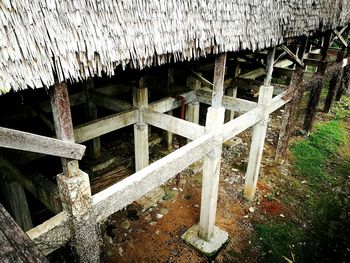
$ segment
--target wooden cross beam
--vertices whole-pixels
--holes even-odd
[[[293,62],[297,63],[300,67],[304,67],[305,66],[303,62],[298,58],[298,56],[293,53],[288,47],[283,44],[282,43],[281,47],[286,53]]]
[[[346,28],[344,29],[343,27],[344,31],[340,32],[335,29],[332,31],[334,32],[336,36],[340,41],[343,45],[344,47],[348,47],[348,45],[347,41],[343,38],[342,34],[345,30]],[[334,38],[333,42],[335,40]]]
[[[0,127],[0,147],[2,147],[44,154],[61,157],[72,159],[81,160],[84,154],[86,146],[78,144],[73,142],[65,141],[34,134],[17,130]]]
[[[238,112],[246,112],[256,107],[258,103],[238,98],[232,98],[234,97],[224,95],[223,98],[222,105],[228,110],[232,110]],[[198,89],[196,92],[197,98],[199,102],[209,105],[211,105],[212,101],[212,91],[210,90],[202,89]]]
[[[179,135],[189,139],[194,140],[202,136],[205,132],[205,127],[201,126],[197,124],[180,119],[169,115],[156,112],[148,110],[144,112],[144,118],[146,123],[151,125]]]
[[[197,79],[199,81],[205,86],[207,86],[212,87],[213,85],[213,83],[212,83],[206,79],[196,72],[195,72],[192,70],[190,70],[191,75]]]

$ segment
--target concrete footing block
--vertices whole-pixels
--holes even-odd
[[[202,239],[198,236],[198,232],[199,228],[197,224],[195,225],[194,225],[190,228],[183,234],[181,238],[188,244],[192,246],[200,252],[204,254],[209,257],[212,257],[218,254],[218,253],[228,241],[229,240],[229,236],[227,232],[215,226],[213,235],[212,236],[208,241]]]

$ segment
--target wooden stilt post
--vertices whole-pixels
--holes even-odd
[[[339,70],[338,72],[334,72],[329,83],[329,88],[324,107],[324,112],[328,113],[329,112],[337,94],[342,82],[343,73],[343,69],[339,64]],[[336,62],[340,64],[342,64],[344,58],[346,53],[347,53],[347,48],[344,47],[338,52]]]
[[[94,84],[93,79],[89,78],[86,83],[84,91],[84,95],[86,99],[85,111],[86,113],[87,121],[91,121],[97,119],[97,109],[95,96],[94,91]],[[89,145],[88,149],[90,154],[92,158],[97,159],[101,156],[101,146],[100,139],[101,138],[97,137],[93,139],[92,139]]]
[[[232,70],[233,72],[233,78],[236,78],[239,74],[239,66],[237,61],[237,57],[234,58],[233,66],[231,72]],[[232,97],[235,98],[237,97],[237,87],[236,85],[232,87],[229,87],[226,91],[226,93],[227,95]],[[226,110],[225,113],[225,122],[227,122],[233,119],[234,119],[235,112],[231,110]]]
[[[310,92],[309,99],[307,107],[306,112],[304,123],[304,129],[309,132],[311,130],[315,116],[316,112],[317,105],[318,105],[321,93],[323,86],[323,81],[324,80],[320,79],[317,84],[312,87]],[[328,31],[325,36],[324,39],[323,48],[321,52],[321,65],[318,67],[317,72],[320,76],[322,78],[326,71],[327,63],[327,54],[329,47],[331,39],[331,31]]]
[[[11,214],[19,226],[25,231],[30,230],[33,226],[29,209],[25,192],[22,186],[5,174],[6,172],[4,168],[0,172],[4,176],[0,176],[0,188],[6,200],[7,206]]]
[[[199,225],[199,237],[207,241],[212,237],[214,230],[216,215],[217,201],[221,158],[222,142],[204,158],[203,167],[202,192],[201,203],[201,209]],[[226,58],[226,54],[219,55],[215,62],[212,102],[212,106],[208,110],[206,122],[206,127],[208,131],[217,135],[221,132],[224,121],[224,114],[225,110],[222,106],[223,87]]]
[[[172,67],[168,67],[166,73],[166,81],[165,79],[166,87],[166,92],[168,96],[171,96],[172,92],[172,88],[174,84],[174,68]],[[174,134],[168,131],[164,131],[163,133],[163,137],[165,146],[168,151],[172,149],[173,135]],[[168,114],[171,116],[173,116],[173,111],[169,111]]]
[[[197,101],[193,101],[195,102],[188,103],[186,106],[186,120],[194,123],[199,124],[199,117],[200,103]],[[194,77],[190,76],[187,80],[187,87],[192,90],[195,91],[201,88],[201,84],[200,81],[196,80]],[[192,141],[188,139],[188,143],[190,141]]]
[[[99,240],[96,227],[96,221],[93,214],[90,184],[88,175],[80,170],[77,160],[69,160],[62,157],[63,173],[57,176],[57,183],[59,188],[63,209],[71,215],[73,225],[74,237],[74,243],[76,251],[81,262],[99,262]],[[67,86],[63,83],[56,83],[50,90],[52,108],[56,133],[57,138],[66,141],[74,142],[74,137]]]
[[[209,256],[218,251],[228,239],[228,234],[224,231],[215,226],[219,181],[222,146],[222,138],[219,138],[224,123],[225,109],[222,105],[222,99],[224,90],[223,86],[224,82],[225,67],[226,61],[226,53],[225,53],[218,56],[215,61],[214,78],[212,100],[212,106],[208,109],[206,123],[206,127],[207,131],[215,135],[215,140],[217,143],[204,158],[203,165],[202,189],[200,219],[198,225],[192,226],[182,237],[185,241],[205,254]]]
[[[288,147],[289,140],[295,123],[297,109],[301,99],[304,93],[304,88],[302,84],[304,70],[298,65],[293,73],[290,82],[289,86],[295,90],[292,99],[289,103],[285,105],[283,117],[277,145],[275,157],[275,163],[283,163]],[[308,38],[306,38],[300,48],[300,53],[299,58],[302,63],[306,51],[308,42]]]
[[[139,88],[134,88],[133,93],[133,106],[139,109],[138,116],[138,122],[134,126],[134,133],[135,155],[135,166],[136,172],[144,168],[149,165],[149,155],[148,132],[148,125],[144,122],[143,118],[143,114],[142,110],[146,109],[148,106],[148,90],[145,86],[143,77],[139,81]]]
[[[253,201],[255,195],[257,182],[260,169],[261,162],[268,122],[269,114],[265,113],[263,119],[253,126],[253,133],[249,157],[248,165],[247,169],[244,190],[244,197],[251,201]],[[258,104],[260,107],[264,107],[268,106],[272,98],[273,90],[273,86],[270,86],[272,77],[273,66],[274,62],[275,51],[275,47],[270,49],[268,55],[266,72],[266,77],[264,81],[264,86],[260,87]]]
[[[347,89],[349,94],[350,78],[350,66],[348,65],[342,69],[342,78],[340,86],[337,91],[335,98],[336,102],[340,100],[342,95],[346,93],[346,91]],[[345,40],[348,44],[348,46],[345,50],[344,54],[347,59],[350,55],[350,49],[349,45],[350,45],[349,41],[350,25],[350,24],[349,24],[345,32],[346,35]]]

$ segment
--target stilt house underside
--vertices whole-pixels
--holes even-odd
[[[98,1],[84,0],[64,1],[60,0],[40,1],[7,1],[0,2],[0,92],[11,89],[25,89],[27,85],[33,88],[54,85],[54,71],[60,82],[69,80],[78,81],[104,72],[109,76],[114,75],[115,66],[131,67],[140,69],[173,61],[185,61],[223,52],[263,49],[283,43],[286,39],[302,35],[309,36],[316,32],[343,26],[350,20],[350,2],[346,0],[289,0],[244,1],[240,0],[228,1],[205,1],[201,0],[189,1],[176,0],[166,1]]]
[[[350,72],[348,47],[349,43],[350,2],[346,0],[237,1],[67,1],[53,0],[49,1],[0,1],[0,95],[0,124],[0,187],[14,199],[8,203],[17,222],[46,256],[69,241],[74,241],[77,254],[82,262],[99,262],[99,240],[96,226],[113,214],[169,180],[194,163],[203,159],[202,195],[200,221],[183,239],[198,249],[198,244],[210,244],[213,238],[224,244],[228,235],[215,225],[222,144],[251,127],[253,132],[243,196],[250,201],[254,199],[269,117],[276,110],[285,106],[275,160],[280,162],[284,159],[298,104],[305,91],[311,91],[304,127],[310,131],[324,81],[330,79],[334,84],[329,90],[325,108],[328,112],[333,101],[349,87]],[[99,160],[102,154],[101,137],[127,127],[133,127],[134,159],[135,173],[95,193],[91,191],[91,177],[78,167],[85,154]],[[163,139],[171,149],[172,133],[187,138],[182,146],[157,161],[149,162],[149,140],[152,127],[165,131]],[[56,215],[33,228],[24,190],[31,193]],[[59,171],[53,175],[25,174],[24,165],[44,156],[53,156],[59,163]],[[35,117],[46,127],[36,134],[31,126]],[[287,81],[283,84],[273,82],[276,75]],[[200,122],[200,110],[203,106],[207,115]],[[54,175],[57,184],[47,180]],[[19,129],[22,120],[28,127]],[[24,204],[19,210],[15,210],[18,203]],[[331,48],[333,43],[337,43],[339,48]],[[21,95],[25,102],[17,103]],[[14,150],[24,151],[18,156]],[[309,79],[315,86],[308,86]],[[175,116],[178,109],[180,116]]]

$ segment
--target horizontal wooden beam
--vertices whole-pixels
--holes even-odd
[[[132,110],[126,111],[118,113],[102,118],[77,126],[74,130],[74,136],[76,141],[80,143],[86,141],[90,140],[113,131],[137,123],[137,115],[138,109],[134,109]]]
[[[182,171],[190,165],[199,160],[213,148],[218,143],[214,139],[214,135],[206,134],[164,157],[121,181],[96,194],[92,197],[95,214],[97,221],[102,221],[110,215],[122,209],[148,192],[164,183]]]
[[[0,127],[0,147],[2,147],[20,150],[34,152],[39,153],[72,159],[81,160],[84,154],[86,146],[60,140],[43,136],[17,130]]]
[[[144,121],[148,124],[162,129],[179,135],[189,139],[194,140],[202,136],[205,132],[205,127],[199,125],[188,121],[184,120],[165,114],[147,110],[148,111],[144,111]]]
[[[170,111],[177,108],[181,106],[181,101],[176,98],[171,97],[167,97],[162,99],[155,102],[153,102],[148,105],[148,109],[152,111],[154,111],[162,113]],[[189,91],[191,92],[182,93],[177,96],[178,97],[183,97],[185,101],[186,104],[196,101],[196,95],[194,91]]]
[[[224,94],[222,104],[225,108],[225,109],[234,111],[239,112],[246,112],[256,107],[258,103],[242,99],[236,98],[229,96],[225,96]],[[212,97],[212,91],[210,90],[202,89],[198,89],[196,92],[197,98],[199,102],[204,103],[208,105],[211,105]]]
[[[132,105],[128,102],[112,97],[108,95],[103,94],[97,91],[95,94],[96,103],[97,105],[113,111],[118,112],[124,111],[132,109]]]
[[[223,136],[224,140],[228,140],[232,138],[247,129],[255,124],[264,118],[264,107],[257,107],[244,114],[225,124],[223,128]],[[272,99],[270,104],[266,107],[266,112],[270,114],[287,103],[291,100],[294,93],[294,87],[287,90],[276,96]]]
[[[65,212],[61,212],[48,220],[32,229],[27,231],[26,233],[29,237],[43,253],[45,255],[47,255],[69,242],[72,236],[70,219],[69,215]]]
[[[264,82],[253,79],[236,78],[234,81],[234,82],[238,89],[243,89],[245,90],[250,89],[258,92],[260,87],[263,83]],[[283,91],[288,89],[288,87],[287,85],[277,84],[273,83],[272,86],[274,86],[274,93],[272,94],[276,95],[282,92]],[[274,72],[277,71],[281,68],[274,68]]]
[[[24,174],[19,168],[14,165],[8,160],[5,158],[1,158],[0,164],[0,168],[8,170],[7,174],[11,176],[21,185],[34,196],[51,211],[54,213],[58,213],[62,211],[62,206],[57,185],[52,182],[44,176],[39,174],[28,173]]]

